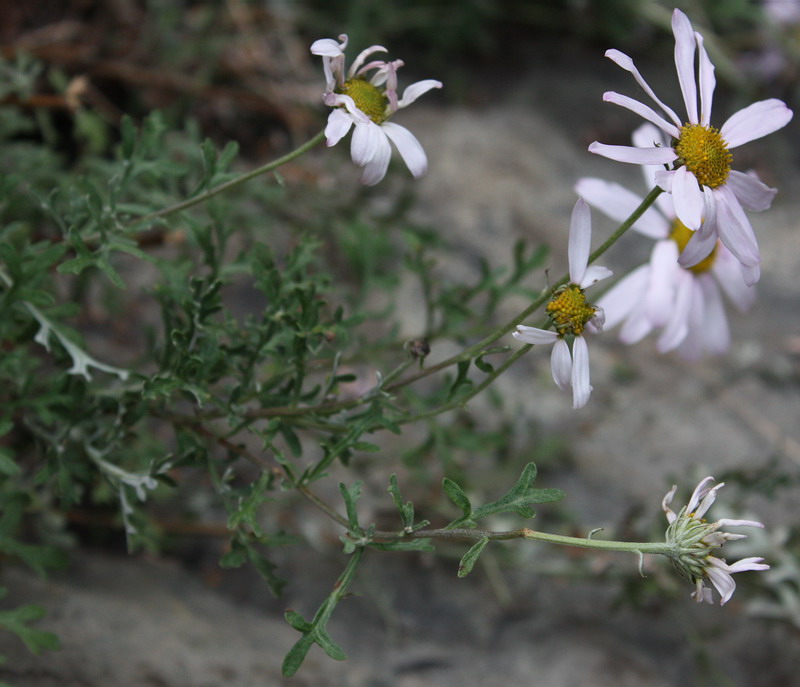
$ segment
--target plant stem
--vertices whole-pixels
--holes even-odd
[[[295,159],[314,147],[325,138],[324,131],[321,131],[308,141],[289,153],[273,161],[214,187],[194,197],[147,215],[131,220],[124,225],[128,227],[150,222],[187,209],[204,202],[217,195],[242,184],[256,177],[271,171]]]
[[[399,532],[374,532],[372,536],[374,540],[395,541],[405,539],[447,539],[463,541],[478,541],[485,538],[497,540],[526,539],[582,548],[637,553],[645,553],[667,555],[674,550],[674,545],[666,542],[629,542],[576,537],[547,533],[525,528],[506,531],[497,531],[460,528],[462,529],[420,529],[411,533]]]
[[[390,392],[403,387],[440,370],[463,361],[471,359],[493,343],[512,330],[519,324],[542,306],[556,289],[569,282],[569,276],[565,275],[547,291],[511,320],[496,328],[480,341],[458,354],[385,387],[385,391]],[[641,216],[653,203],[663,190],[658,187],[654,187],[633,212],[604,243],[591,254],[588,263],[592,263],[605,253]]]

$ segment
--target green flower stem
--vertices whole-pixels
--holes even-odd
[[[569,282],[569,276],[565,275],[547,291],[511,320],[497,328],[477,343],[458,354],[385,387],[385,391],[390,392],[408,385],[416,381],[457,363],[472,359],[483,350],[514,329],[549,300],[553,291]],[[653,203],[663,190],[658,187],[654,187],[633,212],[603,244],[590,255],[588,263],[592,263],[605,253],[641,216]]]
[[[256,177],[271,171],[297,158],[320,143],[325,138],[324,131],[321,131],[311,139],[289,153],[273,161],[212,188],[197,196],[144,216],[131,220],[124,225],[128,227],[150,222],[187,209],[205,202],[215,196],[238,186]]]
[[[411,538],[418,539],[447,539],[463,541],[478,541],[485,538],[492,540],[503,540],[522,539],[539,541],[568,546],[599,550],[627,552],[632,553],[669,555],[674,552],[674,545],[667,542],[629,542],[567,536],[547,533],[525,528],[507,531],[495,531],[475,529],[420,529],[411,533],[383,532],[374,532],[372,536],[374,540],[394,541]]]
[[[510,321],[498,327],[477,343],[461,352],[436,364],[420,370],[402,379],[382,386],[380,390],[390,393],[462,361],[470,360],[492,345],[496,341],[507,334],[546,303],[554,290],[569,282],[569,276],[565,275],[555,284]],[[256,409],[245,413],[248,418],[279,417],[299,417],[310,414],[329,415],[358,406],[375,391],[374,390],[359,398],[330,402],[308,407],[286,406]],[[489,385],[514,362],[533,347],[529,344],[521,347],[507,358],[495,371],[491,373],[469,395],[427,413],[406,418],[401,422],[406,423],[435,415],[460,406]],[[605,253],[642,215],[663,191],[658,187],[654,187],[633,212],[602,245],[589,256],[589,263],[593,262]],[[219,413],[209,413],[202,416],[210,418]],[[395,377],[396,371],[389,376]]]

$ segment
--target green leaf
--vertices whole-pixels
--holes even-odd
[[[534,463],[527,463],[518,481],[508,493],[498,500],[479,507],[473,512],[472,517],[476,521],[489,515],[506,512],[512,512],[526,518],[532,518],[536,513],[530,504],[546,503],[560,500],[565,495],[560,489],[534,489],[533,484],[536,478],[537,470]]]
[[[469,527],[474,526],[474,518],[472,518],[472,506],[470,500],[460,486],[448,478],[443,478],[443,489],[452,502],[463,511],[462,517],[451,523],[447,528],[452,528],[461,525],[465,525]]]
[[[132,118],[126,114],[122,117],[120,129],[122,142],[121,145],[121,152],[123,159],[130,160],[133,155],[135,149],[137,133]]]
[[[467,551],[460,561],[457,575],[460,578],[467,576],[472,570],[476,561],[489,541],[489,537],[483,537]]]
[[[289,609],[284,613],[284,617],[289,625],[294,629],[300,632],[306,633],[313,629],[313,625],[304,619],[302,615],[291,609]]]
[[[352,530],[358,532],[360,529],[358,524],[357,511],[357,502],[361,494],[361,490],[362,482],[356,481],[353,486],[348,489],[344,483],[339,483],[339,489],[345,502],[346,511],[349,524]]]
[[[58,636],[51,632],[37,629],[29,626],[29,623],[39,620],[45,616],[46,612],[42,607],[35,605],[24,605],[11,610],[0,611],[0,626],[17,635],[31,652],[38,655],[42,650],[54,650],[59,648],[59,641]],[[3,589],[3,594],[7,591]]]
[[[13,459],[11,453],[4,448],[0,446],[0,474],[8,476],[12,476],[20,473],[20,468]]]

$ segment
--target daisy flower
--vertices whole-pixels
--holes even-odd
[[[341,34],[338,42],[332,39],[318,39],[310,48],[312,54],[322,56],[326,85],[323,102],[334,109],[329,116],[325,132],[328,147],[335,145],[354,127],[351,145],[351,156],[354,163],[363,168],[362,182],[368,185],[375,185],[385,176],[391,155],[391,141],[415,178],[421,177],[427,170],[427,157],[419,142],[408,129],[387,120],[399,109],[405,108],[429,90],[442,87],[442,83],[436,80],[424,80],[409,85],[399,99],[397,92],[397,71],[403,64],[402,60],[388,61],[377,60],[365,61],[374,53],[387,51],[383,46],[374,45],[362,51],[345,74],[345,51],[348,40],[347,35]],[[373,72],[371,78],[367,78],[368,72]]]
[[[586,287],[612,275],[612,271],[602,266],[588,266],[591,241],[591,220],[589,207],[583,199],[579,199],[574,207],[571,219],[568,250],[570,282],[557,290],[545,308],[555,331],[519,325],[513,335],[516,339],[529,344],[552,344],[551,368],[554,381],[563,391],[572,388],[574,409],[583,407],[588,401],[591,392],[588,348],[583,335],[584,330],[601,332],[605,316],[602,309],[587,302],[585,292]],[[566,339],[567,335],[572,338],[572,351]]]
[[[675,545],[675,552],[669,555],[677,571],[695,584],[696,588],[691,596],[699,603],[704,602],[713,603],[712,590],[708,585],[709,581],[720,594],[720,605],[724,605],[732,596],[736,587],[732,574],[749,570],[760,571],[770,569],[761,557],[749,557],[732,564],[711,554],[719,549],[728,541],[745,538],[747,535],[724,532],[720,528],[744,526],[763,528],[763,524],[756,521],[732,519],[722,519],[710,524],[703,517],[715,500],[717,491],[723,487],[724,482],[713,486],[714,478],[710,476],[702,480],[695,489],[687,505],[676,514],[669,507],[677,489],[674,485],[661,502],[669,524],[666,534],[666,541]]]
[[[794,113],[781,101],[774,98],[756,102],[734,114],[718,130],[710,125],[713,95],[715,85],[714,68],[704,47],[702,36],[694,31],[686,15],[676,8],[672,16],[672,27],[675,38],[675,62],[688,120],[684,123],[674,111],[660,100],[635,67],[632,59],[618,50],[608,50],[605,55],[631,74],[644,91],[660,108],[667,118],[641,102],[614,92],[605,92],[603,99],[632,111],[655,125],[671,138],[671,146],[652,145],[646,148],[607,145],[595,142],[588,147],[590,151],[617,161],[646,165],[668,165],[655,177],[659,186],[673,195],[675,211],[681,222],[694,233],[679,258],[684,267],[696,265],[709,255],[719,239],[739,262],[747,285],[756,284],[760,275],[760,256],[757,241],[744,209],[759,211],[769,207],[774,193],[753,177],[731,169],[732,157],[730,150],[780,129],[790,121]],[[694,65],[698,55],[697,71]]]
[[[718,242],[707,257],[692,267],[682,267],[678,261],[679,254],[689,241],[693,233],[676,217],[673,195],[661,194],[656,201],[630,228],[656,240],[648,263],[638,268],[622,279],[597,301],[606,314],[605,328],[612,328],[621,324],[620,340],[627,344],[636,343],[656,329],[663,330],[656,346],[661,354],[676,349],[686,359],[695,360],[705,353],[724,354],[730,346],[730,335],[722,293],[726,296],[739,311],[744,312],[754,303],[756,288],[746,286],[737,260],[723,244]],[[617,184],[594,178],[583,178],[577,182],[576,191],[589,203],[616,221],[624,221],[642,203],[642,198]],[[664,142],[660,131],[651,124],[644,124],[633,133],[633,144],[638,147]],[[658,167],[644,165],[643,170],[646,188],[652,188]]]

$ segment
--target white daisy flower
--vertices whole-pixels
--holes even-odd
[[[720,594],[720,605],[724,605],[732,596],[736,587],[732,574],[749,570],[760,571],[770,569],[761,557],[749,557],[729,565],[724,559],[710,555],[729,541],[745,538],[746,535],[722,532],[721,527],[744,526],[763,528],[763,524],[757,521],[730,519],[722,519],[710,524],[703,517],[715,500],[717,491],[723,487],[724,482],[713,486],[714,478],[709,476],[702,480],[695,489],[687,505],[676,514],[669,507],[678,486],[673,486],[661,502],[669,524],[666,534],[666,541],[675,545],[675,552],[669,555],[677,571],[695,584],[696,588],[691,596],[699,603],[704,602],[713,603],[712,590],[706,583],[710,582]]]
[[[678,261],[679,254],[693,234],[676,216],[673,196],[662,194],[656,199],[656,206],[649,208],[630,228],[656,240],[648,263],[631,272],[601,297],[596,304],[606,312],[605,328],[612,328],[621,324],[620,339],[625,344],[635,344],[656,329],[663,330],[656,346],[661,354],[676,349],[685,359],[694,360],[706,353],[724,354],[730,346],[730,333],[722,294],[724,293],[739,311],[746,312],[755,300],[756,289],[746,285],[737,260],[722,243],[717,242],[708,256],[692,267],[682,267]],[[642,198],[618,184],[595,178],[584,178],[577,181],[576,190],[586,201],[616,221],[622,222],[641,204]],[[644,124],[633,133],[634,146],[640,147],[663,141],[661,132],[653,125]],[[652,188],[658,167],[644,165],[645,188]]]
[[[656,176],[659,186],[673,195],[676,214],[683,224],[695,233],[680,256],[681,265],[688,267],[697,264],[710,254],[718,238],[740,263],[745,282],[749,285],[756,283],[760,275],[760,256],[757,241],[744,209],[759,211],[769,208],[775,192],[750,175],[731,170],[732,157],[730,150],[780,129],[791,120],[793,113],[781,100],[773,99],[756,102],[734,114],[718,130],[710,125],[712,102],[715,85],[714,68],[704,47],[702,36],[694,31],[686,15],[676,8],[672,17],[672,27],[675,38],[675,62],[688,120],[685,124],[676,113],[659,99],[635,67],[632,59],[618,50],[608,50],[605,55],[632,75],[636,81],[671,121],[641,102],[614,92],[604,93],[604,100],[627,108],[655,125],[671,138],[671,146],[652,145],[646,148],[607,145],[595,142],[588,147],[590,151],[618,161],[646,165],[670,165]],[[697,73],[695,67],[695,53],[698,57]]]
[[[397,110],[408,106],[429,90],[442,87],[442,83],[436,80],[425,80],[414,83],[407,87],[399,99],[397,93],[397,71],[403,64],[402,60],[388,61],[376,60],[366,62],[367,58],[377,52],[387,52],[384,47],[375,44],[361,52],[345,74],[345,50],[348,40],[347,35],[341,34],[338,42],[332,39],[318,39],[310,48],[312,54],[322,56],[327,88],[323,96],[324,103],[332,108],[325,131],[328,146],[335,145],[354,127],[351,145],[351,156],[354,163],[363,168],[362,182],[368,185],[375,185],[385,176],[391,155],[390,140],[395,146],[414,177],[419,179],[427,170],[427,157],[420,143],[409,130],[388,120]],[[370,70],[374,72],[368,80],[366,75]]]
[[[591,391],[588,348],[583,335],[584,330],[601,332],[604,321],[603,310],[586,301],[585,288],[612,275],[612,271],[604,267],[588,265],[591,241],[591,219],[589,206],[583,199],[579,199],[574,207],[571,219],[568,251],[570,283],[557,290],[545,308],[555,331],[519,325],[513,335],[516,339],[529,344],[552,344],[551,368],[554,381],[563,390],[573,389],[573,408],[583,407],[588,401]],[[566,340],[567,335],[572,337],[572,351]]]

